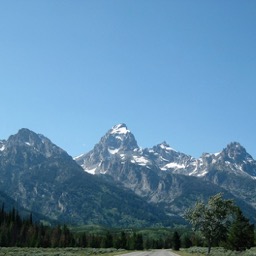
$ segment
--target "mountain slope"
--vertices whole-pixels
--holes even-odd
[[[198,159],[172,149],[166,142],[157,145],[150,149],[146,149],[139,148],[134,136],[124,123],[115,126],[107,132],[95,146],[93,150],[74,159],[87,171],[97,175],[101,174],[110,175],[114,182],[118,182],[149,202],[159,204],[171,214],[177,214],[182,216],[185,208],[191,206],[199,198],[206,198],[216,193],[221,192],[233,199],[247,212],[247,216],[255,216],[256,210],[256,193],[255,189],[256,181],[256,162],[239,143],[231,143],[221,152],[214,154],[204,154]]]
[[[7,195],[15,200],[19,205],[32,211],[38,212],[58,221],[75,224],[97,224],[111,226],[134,226],[132,225],[144,226],[160,224],[168,220],[166,216],[161,209],[151,205],[140,198],[130,191],[125,191],[114,185],[104,178],[93,176],[84,172],[82,168],[63,150],[58,147],[43,135],[37,134],[27,129],[21,129],[17,134],[10,136],[7,141],[1,141],[0,162],[0,191],[4,191]]]
[[[21,206],[14,200],[10,197],[5,194],[4,192],[0,191],[0,204],[3,208],[5,212],[9,212],[13,210],[14,209],[18,211],[20,216],[23,218],[27,218],[27,220],[30,216],[31,213],[34,221],[39,222],[47,223],[49,225],[56,225],[57,223],[57,222],[43,215],[36,212],[31,211],[26,209]]]

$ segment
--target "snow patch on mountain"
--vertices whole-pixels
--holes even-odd
[[[197,177],[201,177],[205,176],[208,172],[207,170],[201,170],[201,172],[197,174]]]
[[[89,169],[85,168],[84,170],[88,173],[94,175],[96,174],[96,171],[97,167],[95,168]]]
[[[147,158],[146,158],[143,156],[137,156],[135,155],[131,161],[132,163],[136,163],[142,166],[146,166],[151,163],[150,162]]]
[[[130,133],[130,130],[127,129],[126,125],[122,124],[119,124],[115,126],[112,128],[112,130],[110,134],[116,134],[127,135],[125,134]],[[122,137],[118,137],[118,136],[115,138],[122,139]]]
[[[163,158],[165,157],[160,156],[160,159],[163,161],[168,162],[168,159]],[[158,155],[158,154],[157,153],[157,155]]]
[[[169,151],[173,151],[178,152],[176,150],[172,148],[167,144],[166,143],[166,142],[163,143],[159,145],[163,150]]]
[[[130,131],[125,124],[119,124],[112,127],[101,139],[99,143],[95,145],[94,149],[88,153],[74,158],[86,171],[92,174],[109,173],[114,173],[113,168],[122,168],[125,163],[129,162],[135,165],[150,168],[155,168],[162,171],[178,174],[201,177],[205,176],[212,170],[219,170],[220,167],[223,170],[241,175],[256,177],[256,162],[246,151],[240,144],[235,142],[228,145],[226,148],[219,152],[215,153],[204,153],[201,157],[197,159],[183,153],[177,151],[171,147],[165,141],[151,148],[140,148],[137,144],[135,137]],[[103,161],[104,165],[99,164]]]
[[[119,150],[119,148],[115,149],[108,148],[108,152],[113,155],[113,154],[117,154]]]
[[[204,170],[206,170],[204,167],[203,159],[201,158],[197,159],[194,159],[194,161],[190,163],[190,166],[194,168],[189,172],[188,176],[189,175],[190,176],[194,176],[201,177],[206,175],[208,173]]]
[[[72,158],[75,160],[77,160],[85,155],[86,154],[81,154],[75,157]]]
[[[176,169],[181,169],[185,168],[185,165],[184,164],[180,164],[173,162],[166,164],[165,166],[161,168],[161,170]]]

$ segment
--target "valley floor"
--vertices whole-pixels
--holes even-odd
[[[137,251],[124,254],[121,255],[123,256],[179,256],[179,254],[177,254],[169,250],[161,249],[163,250],[158,250],[142,251]]]
[[[26,256],[30,255],[41,256],[117,256],[115,255],[122,256],[204,256],[208,254],[206,254],[207,248],[194,247],[187,249],[182,249],[179,251],[163,250],[135,251],[131,252],[123,250],[118,250],[113,248],[107,249],[82,248],[29,248],[7,247],[0,247],[0,256],[6,255],[9,256]],[[256,256],[256,247],[241,253],[235,252],[227,251],[221,248],[213,248],[213,249],[210,255],[213,256]]]
[[[6,255],[11,256],[26,256],[30,255],[41,256],[91,256],[89,255],[98,256],[96,255],[112,256],[122,254],[123,254],[127,251],[122,250],[118,250],[113,248],[107,249],[82,248],[77,248],[73,247],[67,248],[33,248],[7,247],[0,247],[0,256]]]

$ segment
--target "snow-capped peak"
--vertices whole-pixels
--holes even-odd
[[[125,124],[117,124],[119,125],[115,125],[114,128],[113,126],[110,133],[113,134],[118,134],[122,135],[120,134],[127,135],[125,134],[130,133],[130,129],[129,131],[127,127]]]
[[[159,145],[161,149],[162,148],[164,150],[169,151],[173,151],[178,152],[176,150],[172,148],[164,141],[164,142]]]

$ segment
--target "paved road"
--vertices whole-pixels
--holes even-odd
[[[141,251],[133,252],[125,254],[120,255],[122,256],[179,256],[179,255],[169,250],[153,250],[151,251]]]

